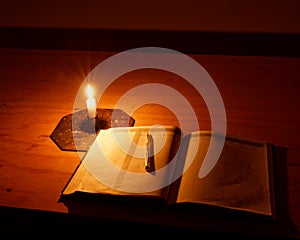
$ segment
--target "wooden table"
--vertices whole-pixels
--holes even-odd
[[[63,214],[69,213],[67,207],[58,201],[60,193],[80,161],[79,155],[75,152],[61,150],[49,137],[63,116],[72,113],[74,100],[81,84],[89,72],[100,63],[117,52],[32,49],[18,49],[2,48],[0,52],[0,97],[1,101],[0,108],[0,206],[16,209],[24,209]],[[189,54],[189,56],[199,62],[213,78],[223,98],[227,116],[227,134],[260,140],[265,140],[286,150],[279,166],[281,175],[277,176],[279,203],[280,223],[291,226],[297,232],[300,228],[300,158],[300,83],[299,79],[300,57],[213,55]],[[194,94],[190,87],[183,85],[182,79],[175,75],[161,71],[146,69],[123,75],[105,94],[99,103],[102,108],[112,108],[119,97],[132,87],[147,82],[171,83],[173,87],[182,93],[192,104],[203,129],[210,127],[208,113],[202,98]],[[175,115],[167,109],[158,105],[148,105],[139,108],[133,115],[136,125],[163,124],[179,125]],[[136,106],[138,99],[133,99],[127,103]]]

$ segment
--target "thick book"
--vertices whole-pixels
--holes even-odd
[[[275,219],[275,208],[272,145],[266,142],[246,139],[234,136],[226,136],[208,131],[201,131],[193,132],[184,136],[178,128],[173,126],[136,126],[134,127],[120,127],[101,130],[77,167],[61,193],[62,200],[72,197],[86,197],[103,200],[139,203],[149,203],[154,202],[168,206],[206,206],[210,208],[227,209],[231,211],[248,213]],[[220,153],[216,155],[217,147],[221,147]]]

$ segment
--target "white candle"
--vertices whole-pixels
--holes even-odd
[[[87,94],[88,98],[86,100],[87,110],[88,118],[96,118],[97,114],[96,109],[96,101],[94,97],[93,96],[93,89],[89,84],[87,87]]]

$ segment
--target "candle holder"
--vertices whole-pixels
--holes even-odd
[[[65,116],[60,120],[58,124],[54,130],[51,134],[50,137],[54,142],[61,150],[68,151],[87,151],[101,129],[107,129],[113,127],[130,127],[134,126],[135,120],[125,112],[119,109],[112,109],[96,108],[97,114],[95,118],[89,118],[86,110],[79,111]]]

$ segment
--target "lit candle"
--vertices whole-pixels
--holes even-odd
[[[86,101],[87,109],[88,118],[96,118],[97,114],[96,109],[96,101],[94,97],[93,96],[93,88],[89,85],[88,85],[86,90],[87,92],[88,99],[87,97]]]

